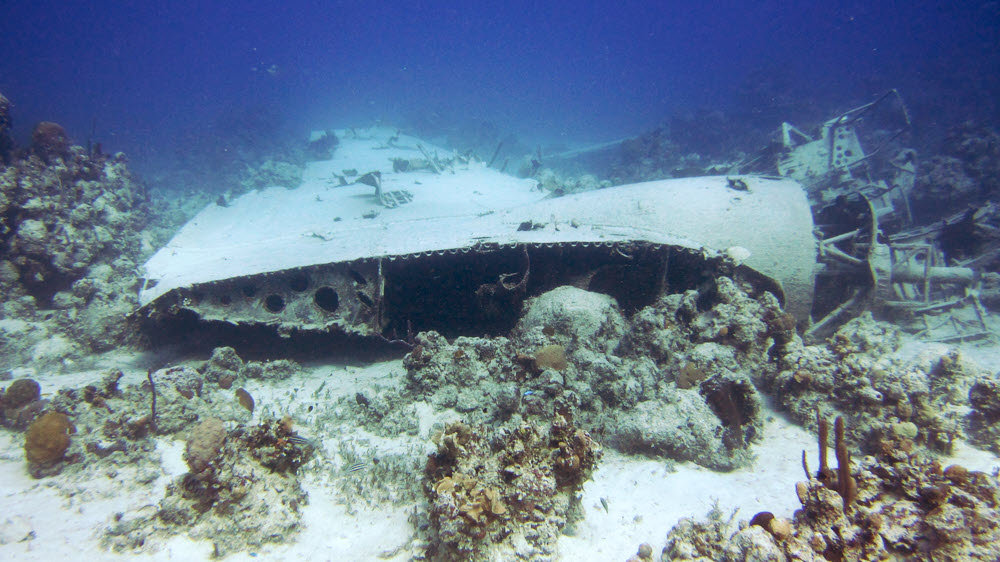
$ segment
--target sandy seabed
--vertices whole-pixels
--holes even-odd
[[[625,560],[644,542],[652,545],[656,554],[663,547],[667,533],[682,517],[703,518],[715,505],[726,514],[738,509],[737,519],[747,519],[759,511],[769,511],[780,517],[790,517],[799,506],[793,486],[804,478],[800,455],[804,449],[815,460],[816,437],[770,410],[761,441],[752,446],[757,459],[752,467],[720,473],[689,463],[679,463],[629,456],[608,449],[581,495],[585,518],[558,541],[559,558],[566,560]],[[253,422],[285,411],[297,417],[303,433],[321,444],[322,451],[299,471],[300,484],[309,498],[302,510],[301,530],[290,542],[269,544],[257,550],[228,554],[228,560],[408,560],[414,553],[415,531],[410,520],[416,504],[380,508],[342,497],[333,479],[335,459],[326,454],[339,442],[356,441],[371,451],[384,452],[401,449],[400,440],[375,436],[358,427],[328,427],[329,433],[316,433],[300,396],[310,395],[322,386],[329,398],[352,395],[361,389],[402,384],[404,369],[399,359],[360,366],[313,363],[291,378],[276,382],[256,381],[246,386],[259,403]],[[100,538],[117,513],[129,513],[157,503],[169,482],[186,472],[183,441],[158,437],[156,443],[160,472],[154,482],[138,485],[135,473],[124,467],[81,482],[79,471],[67,470],[59,475],[37,480],[28,475],[23,448],[23,434],[0,429],[0,558],[16,560],[96,559],[210,559],[213,545],[180,535],[169,539],[153,552],[115,554],[103,546]],[[104,368],[75,373],[36,377],[46,396],[61,387],[78,387],[99,382]],[[951,462],[987,473],[1000,466],[1000,458],[959,442]],[[119,367],[126,373],[120,384],[139,384],[145,378],[144,355],[119,353],[102,357],[99,362]],[[428,453],[433,450],[429,435],[433,422],[459,418],[459,413],[432,413],[431,407],[418,407],[420,432],[411,439],[426,444]],[[1000,367],[1000,347],[968,344],[961,350],[991,372]]]

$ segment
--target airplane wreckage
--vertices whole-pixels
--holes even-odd
[[[989,336],[975,289],[979,280],[975,262],[946,266],[930,228],[884,235],[882,224],[910,224],[907,195],[917,173],[913,151],[900,150],[888,157],[879,147],[866,152],[860,131],[882,104],[900,109],[902,126],[909,126],[905,109],[892,92],[880,100],[826,121],[813,136],[785,123],[780,144],[725,175],[652,181],[559,196],[541,191],[537,181],[505,174],[482,162],[383,127],[313,133],[313,142],[337,142],[331,158],[310,163],[298,189],[270,188],[208,206],[185,225],[146,265],[140,293],[140,314],[149,321],[267,327],[282,336],[304,333],[344,333],[398,341],[427,328],[450,334],[497,332],[512,327],[524,299],[565,283],[612,295],[627,312],[650,303],[660,294],[698,287],[721,274],[735,276],[752,289],[772,291],[798,320],[805,337],[822,337],[864,309],[899,311],[923,322],[923,337],[941,340]],[[968,304],[979,318],[974,326],[945,312]]]

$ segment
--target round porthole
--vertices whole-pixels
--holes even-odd
[[[278,313],[285,309],[285,304],[284,298],[276,294],[271,294],[264,299],[264,306],[267,311],[273,313]]]
[[[330,287],[321,287],[314,293],[314,302],[318,307],[327,312],[335,312],[339,306],[339,297],[336,291]]]

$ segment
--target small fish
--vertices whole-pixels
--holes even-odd
[[[331,238],[315,232],[313,231],[308,231],[301,236],[315,238],[319,239],[323,241],[327,241],[331,240]]]
[[[235,392],[236,397],[239,403],[252,414],[254,410],[255,405],[254,400],[250,394],[243,388],[238,388]]]
[[[535,394],[536,392],[532,390],[528,390],[523,392],[522,396],[529,396]]]
[[[609,513],[609,509],[608,502],[605,497],[600,497],[600,502],[603,508],[605,509],[606,513]]]
[[[309,439],[299,435],[293,435],[288,438],[288,442],[301,447],[306,447],[314,449],[318,448],[315,442]]]
[[[352,464],[347,468],[347,472],[350,473],[357,472],[363,470],[367,467],[367,463],[363,461],[359,461]]]

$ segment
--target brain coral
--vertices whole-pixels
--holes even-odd
[[[24,378],[13,381],[8,387],[3,395],[0,395],[0,405],[5,409],[14,409],[19,408],[31,402],[40,398],[40,386],[35,380]]]
[[[25,451],[27,460],[32,464],[42,464],[54,462],[62,458],[69,447],[70,443],[69,433],[73,433],[74,429],[67,416],[57,412],[48,412],[31,424],[26,434]]]
[[[192,473],[197,475],[205,471],[218,456],[223,445],[227,434],[222,421],[216,418],[207,418],[198,425],[192,432],[187,442],[185,459]]]
[[[68,134],[62,126],[52,122],[40,122],[35,127],[32,134],[31,149],[43,159],[47,161],[55,156],[66,157],[70,146]]]

